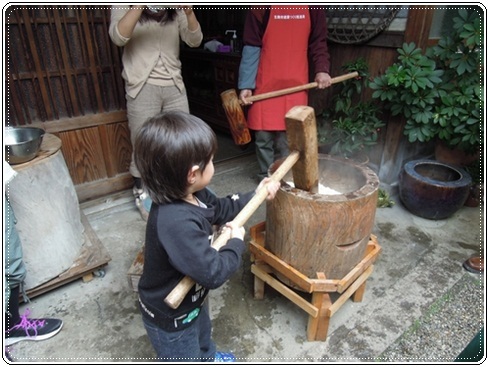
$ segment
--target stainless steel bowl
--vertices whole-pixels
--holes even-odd
[[[13,164],[18,164],[27,162],[35,158],[40,149],[43,137],[45,133],[43,129],[32,127],[7,127],[5,130],[5,157],[8,163]]]

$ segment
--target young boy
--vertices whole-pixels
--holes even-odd
[[[206,298],[210,289],[217,288],[227,281],[240,266],[242,254],[245,250],[244,229],[230,222],[253,196],[254,192],[230,195],[224,198],[218,198],[206,188],[214,175],[213,157],[217,149],[216,135],[204,121],[187,113],[174,111],[160,114],[145,122],[136,138],[135,149],[135,162],[141,174],[142,181],[153,202],[147,223],[143,272],[138,286],[140,307],[145,327],[160,361],[181,362],[185,361],[202,362],[222,361],[229,362],[236,360],[232,354],[217,352],[211,337],[211,322]],[[164,299],[186,274],[196,282],[176,311],[166,305]],[[213,235],[213,225],[225,225],[225,232],[229,239],[226,244],[217,251],[211,247]],[[266,178],[259,184],[257,191],[267,183],[268,199],[272,199],[281,185]]]

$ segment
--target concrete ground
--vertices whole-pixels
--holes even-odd
[[[446,362],[453,361],[485,324],[485,276],[476,275],[463,270],[462,263],[469,257],[480,253],[484,238],[483,227],[485,222],[482,208],[463,207],[449,219],[433,221],[414,216],[403,207],[394,190],[392,196],[396,203],[392,208],[377,208],[374,230],[382,251],[369,278],[362,303],[354,303],[349,299],[331,318],[326,341],[307,341],[306,333],[308,314],[270,287],[266,287],[264,300],[253,299],[253,280],[248,252],[244,255],[242,268],[221,288],[211,292],[210,301],[214,328],[213,336],[219,350],[234,352],[240,362],[256,363],[319,362]],[[127,272],[143,244],[145,225],[133,203],[131,191],[127,191],[81,205],[93,229],[112,259],[104,269],[105,274],[85,283],[79,279],[35,298],[21,309],[30,308],[33,317],[56,317],[64,319],[64,327],[58,335],[48,340],[36,342],[25,341],[12,346],[10,352],[15,362],[104,363],[152,362],[154,352],[147,338],[137,306],[137,295],[129,285]],[[254,155],[219,164],[211,186],[219,195],[255,189],[256,184],[252,176],[257,170]],[[263,204],[247,224],[247,228],[266,219]]]

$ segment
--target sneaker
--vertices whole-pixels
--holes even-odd
[[[142,189],[138,188],[135,185],[133,188],[133,195],[134,193],[136,207],[139,209],[141,216],[144,221],[147,221],[152,203],[151,199],[147,193]]]
[[[20,322],[5,332],[5,345],[8,346],[21,341],[28,340],[35,341],[44,340],[52,337],[60,331],[63,325],[62,319],[51,319],[47,318],[41,319],[29,319],[28,317],[31,312],[27,309],[25,313],[21,317]]]
[[[232,353],[221,352],[217,351],[219,352],[216,352],[214,362],[236,362],[236,358],[235,357]]]

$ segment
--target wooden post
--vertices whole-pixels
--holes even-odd
[[[308,341],[318,341],[316,340],[324,341],[326,340],[329,327],[330,318],[328,310],[332,305],[331,298],[329,294],[330,293],[314,292],[312,296],[312,300],[311,302],[314,306],[318,308],[319,312],[318,316],[316,317],[309,316],[307,331],[307,335]],[[326,280],[325,274],[319,271],[317,274],[318,279]]]

